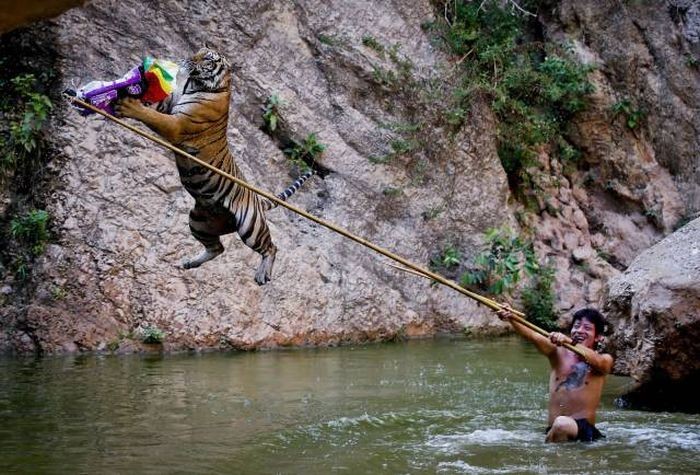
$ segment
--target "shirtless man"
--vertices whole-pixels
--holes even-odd
[[[540,353],[548,357],[552,369],[550,375],[549,389],[550,395],[548,424],[546,442],[560,442],[577,440],[590,442],[604,436],[595,428],[596,410],[599,404],[605,377],[612,370],[613,360],[612,355],[599,353],[594,350],[597,343],[602,339],[606,321],[598,311],[591,309],[583,309],[574,313],[569,336],[553,331],[548,339],[512,319],[513,314],[507,308],[496,313],[502,320],[510,322],[515,331],[533,343]],[[576,345],[585,353],[585,359],[562,346],[566,343]]]

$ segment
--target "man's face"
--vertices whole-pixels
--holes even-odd
[[[581,344],[589,348],[593,348],[596,340],[595,326],[592,322],[585,318],[581,318],[575,321],[571,329],[570,336],[575,344]]]

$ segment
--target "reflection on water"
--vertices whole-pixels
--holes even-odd
[[[514,338],[493,340],[443,340],[329,349],[155,357],[120,356],[31,359],[0,359],[0,472],[25,473],[476,473],[570,472],[600,471],[611,473],[658,471],[680,473],[695,470],[700,451],[700,415],[623,411],[612,404],[628,382],[622,378],[609,378],[599,414],[599,426],[608,438],[596,444],[545,445],[547,361],[526,344]]]

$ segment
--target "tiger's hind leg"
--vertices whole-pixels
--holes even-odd
[[[261,255],[261,261],[255,275],[255,280],[258,285],[263,285],[267,283],[271,280],[273,267],[276,255],[277,249],[272,242],[267,224],[263,219],[262,224],[263,229],[258,233],[258,239],[255,240],[249,239],[244,240],[246,245]]]
[[[258,285],[263,285],[271,280],[272,272],[277,250],[276,246],[273,244],[267,223],[265,219],[264,213],[258,206],[243,213],[239,222],[238,233],[244,243],[253,250],[262,256],[262,258],[255,275],[255,280]]]
[[[184,259],[181,266],[186,269],[195,268],[223,253],[224,247],[220,239],[221,235],[229,233],[233,231],[232,219],[230,213],[223,208],[219,209],[206,208],[197,205],[190,211],[189,220],[189,225],[191,233],[195,238],[204,245],[205,250],[196,257],[192,259]]]
[[[262,259],[256,272],[255,280],[258,285],[263,285],[271,280],[272,272],[277,250],[275,245],[270,242],[270,247],[266,250],[265,254],[262,254]]]

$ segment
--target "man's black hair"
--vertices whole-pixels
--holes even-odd
[[[580,310],[579,310],[573,314],[571,325],[569,330],[570,332],[577,320],[586,319],[594,324],[596,336],[602,335],[606,333],[608,324],[602,314],[598,311],[594,309],[590,308],[585,308]]]

